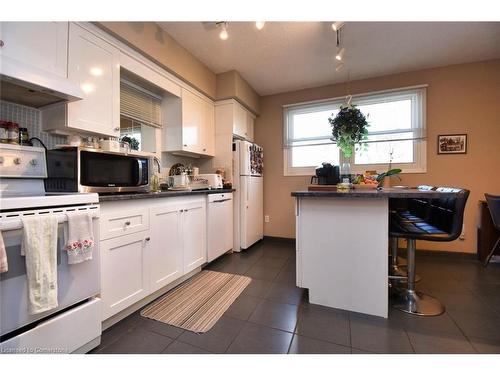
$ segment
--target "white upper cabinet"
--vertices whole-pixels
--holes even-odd
[[[235,100],[231,99],[229,100],[224,100],[216,103],[217,110],[216,113],[216,122],[217,134],[227,133],[227,129],[232,129],[232,134],[240,138],[253,142],[254,138],[254,122],[255,116]]]
[[[21,64],[24,69],[34,68],[38,70],[52,74],[59,77],[66,78],[67,74],[68,40],[68,22],[2,22],[0,25],[1,55],[2,59],[8,58]]]
[[[120,81],[119,52],[115,47],[76,24],[70,23],[69,31],[68,79],[83,90],[83,99],[79,101],[48,107],[43,110],[43,125],[45,130],[57,130],[62,133],[70,133],[76,131],[80,131],[116,137],[120,135]]]
[[[177,153],[187,155],[191,154],[213,156],[214,154],[215,133],[214,124],[214,108],[213,104],[189,90],[181,88],[181,98],[173,97],[166,99],[165,108],[166,114],[166,125],[164,131],[164,138],[163,147],[164,151]]]

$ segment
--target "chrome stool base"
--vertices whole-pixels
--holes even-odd
[[[397,296],[394,299],[393,307],[401,311],[411,314],[422,316],[437,316],[443,314],[446,308],[435,298],[425,294],[413,290],[403,289],[397,292]]]
[[[391,265],[389,269],[389,274],[390,276],[394,276],[396,277],[392,278],[395,282],[405,282],[407,279],[408,274],[406,269],[401,267],[397,265]],[[418,275],[415,275],[415,282],[419,282],[422,278]]]

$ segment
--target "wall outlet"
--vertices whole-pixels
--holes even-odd
[[[461,233],[459,237],[460,240],[465,240],[465,225],[463,224]]]
[[[270,221],[270,216],[269,215],[265,215],[264,218],[265,223],[269,223]]]

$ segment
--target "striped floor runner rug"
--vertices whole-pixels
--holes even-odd
[[[211,329],[219,319],[251,281],[250,277],[212,271],[204,270],[168,293],[141,311],[141,316],[198,333],[204,333]]]

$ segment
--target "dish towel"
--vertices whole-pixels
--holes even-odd
[[[2,234],[0,231],[0,273],[3,273],[8,271],[8,264],[6,250]]]
[[[23,237],[21,249],[21,255],[25,256],[28,290],[28,310],[30,314],[36,314],[56,308],[58,305],[57,296],[58,292],[57,277],[57,246],[58,222],[56,217],[47,215],[39,215],[41,216],[22,217],[23,229]]]
[[[74,212],[66,212],[68,218],[66,250],[68,257],[68,264],[75,264],[92,259],[92,254],[94,246],[94,240],[92,222],[92,215],[88,212],[80,212],[76,211]]]

